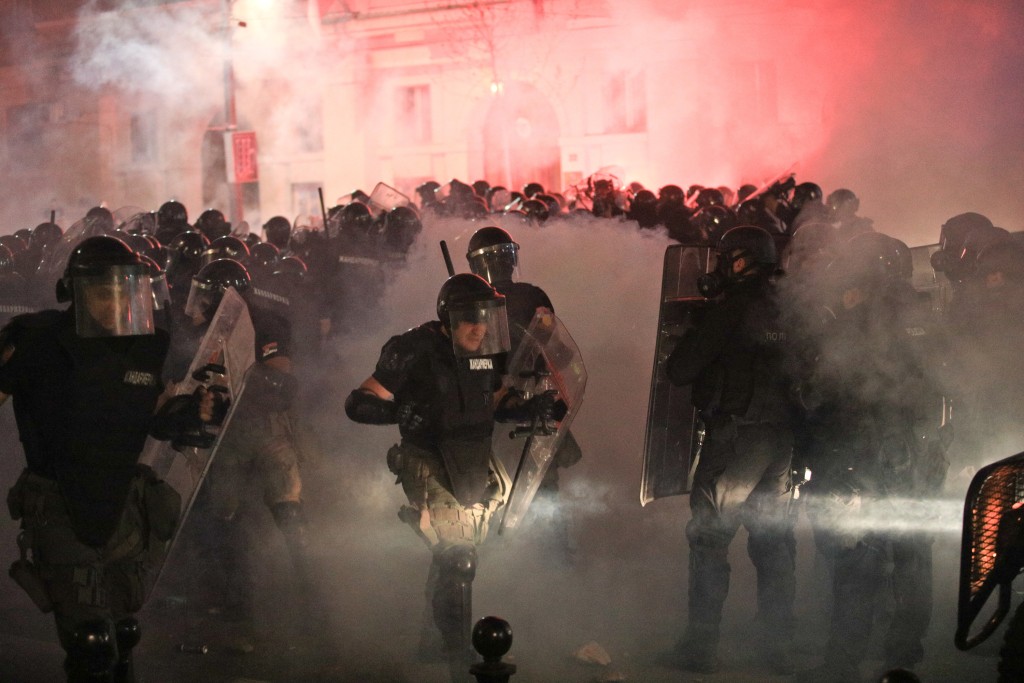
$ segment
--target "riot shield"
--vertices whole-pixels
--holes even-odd
[[[93,219],[83,218],[67,229],[60,239],[47,246],[41,258],[37,271],[39,281],[50,287],[44,308],[52,307],[56,302],[53,291],[53,286],[63,275],[68,259],[72,252],[81,242],[90,237],[106,234],[105,230]]]
[[[1010,608],[1012,582],[1024,567],[1024,452],[982,468],[973,478],[965,500],[957,622],[955,644],[960,650],[970,649],[987,639],[1003,620]],[[998,586],[999,592],[998,603],[993,613],[978,633],[972,636],[969,631],[988,599]]]
[[[563,419],[554,425],[535,424],[517,427],[510,436],[526,436],[526,442],[522,447],[517,460],[509,470],[515,473],[506,499],[499,534],[507,528],[514,528],[521,522],[531,503],[558,448],[564,439],[581,405],[587,380],[587,374],[579,349],[562,322],[549,309],[539,308],[526,331],[509,364],[508,375],[516,389],[528,398],[536,394],[550,391],[566,404],[567,411]],[[508,449],[509,439],[503,434],[495,434],[495,440],[504,440],[506,444],[496,444],[496,453]],[[513,444],[521,443],[520,439],[512,439]]]
[[[378,182],[371,193],[369,200],[369,206],[371,213],[375,218],[399,206],[411,206],[412,202],[408,197],[400,192],[396,189],[382,182]]]
[[[190,365],[186,379],[176,386],[175,394],[180,395],[194,392],[201,385],[211,389],[225,392],[230,403],[228,413],[216,437],[218,441],[226,429],[242,391],[245,374],[255,361],[255,336],[247,305],[240,295],[232,288],[226,291]],[[177,529],[181,529],[211,462],[216,446],[210,447],[185,446],[169,441],[160,441],[149,438],[139,459],[140,463],[150,466],[158,477],[170,484],[181,496],[183,507]]]
[[[678,244],[667,247],[664,258],[662,285],[656,347],[649,399],[640,497],[642,506],[656,499],[689,492],[703,436],[703,427],[691,402],[691,387],[676,387],[665,374],[665,363],[680,338],[694,323],[694,318],[709,304],[697,289],[698,276],[709,271],[714,267],[712,249],[708,246]]]

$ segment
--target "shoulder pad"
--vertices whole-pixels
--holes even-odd
[[[61,312],[53,309],[39,312],[24,314],[13,317],[0,331],[0,349],[10,344],[16,344],[19,337],[24,331],[45,329],[54,325],[60,320]]]
[[[385,344],[381,351],[379,366],[384,369],[393,371],[403,369],[424,353],[428,353],[442,336],[439,324],[429,322],[390,338]]]

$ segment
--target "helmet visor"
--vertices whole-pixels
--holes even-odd
[[[449,310],[449,327],[455,354],[459,357],[478,357],[508,352],[511,348],[504,298],[467,303]]]
[[[159,275],[151,277],[151,286],[154,302],[154,310],[159,311],[168,307],[170,300],[169,288],[165,273],[160,273]]]
[[[154,330],[153,312],[154,300],[149,276],[137,266],[115,266],[101,274],[73,277],[74,300],[76,315],[76,332],[81,337],[126,336],[153,334]]]
[[[184,312],[186,316],[195,320],[202,318],[206,320],[212,319],[215,307],[219,303],[218,299],[219,289],[193,278]]]
[[[471,272],[482,277],[492,284],[496,282],[517,282],[520,278],[518,251],[518,245],[514,243],[506,243],[486,247],[473,251],[467,255]]]

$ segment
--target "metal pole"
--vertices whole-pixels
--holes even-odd
[[[224,21],[223,31],[224,35],[224,56],[223,69],[224,91],[224,113],[225,127],[224,132],[230,134],[224,136],[224,146],[231,144],[231,134],[237,130],[237,118],[232,47],[232,33],[231,0],[222,0]],[[241,184],[236,180],[229,183],[229,219],[233,227],[237,227],[244,219],[244,210]],[[233,158],[233,154],[228,154],[231,150],[225,149],[225,168],[226,178],[232,178],[234,169],[227,168],[229,160]]]

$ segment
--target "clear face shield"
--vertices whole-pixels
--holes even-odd
[[[154,297],[149,276],[143,269],[135,266],[116,266],[101,275],[78,276],[73,279],[74,301],[76,316],[76,333],[81,337],[127,336],[154,334],[153,310],[154,306]]]
[[[504,297],[485,301],[467,303],[449,311],[449,327],[456,357],[479,357],[508,352],[511,348]]]
[[[471,272],[482,277],[493,285],[497,282],[516,282],[520,280],[521,275],[519,266],[518,245],[514,243],[505,243],[482,248],[470,253],[468,257]]]
[[[193,279],[184,311],[186,316],[196,322],[207,322],[213,317],[215,304],[217,300],[218,289]]]
[[[169,288],[164,272],[159,275],[152,277],[150,283],[153,296],[155,311],[161,311],[168,307],[170,300]]]

